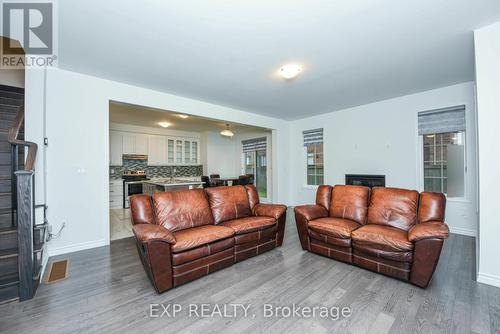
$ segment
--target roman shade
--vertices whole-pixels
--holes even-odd
[[[303,138],[304,146],[306,146],[314,144],[323,143],[323,128],[318,128],[320,129],[316,129],[303,131]]]
[[[419,135],[423,135],[440,133],[457,132],[465,131],[466,127],[465,112],[465,105],[421,112],[418,113],[418,131]]]
[[[260,150],[265,150],[267,147],[267,138],[265,137],[260,137],[262,138],[257,138],[253,139],[245,140],[242,141],[242,147],[243,153],[245,153]]]

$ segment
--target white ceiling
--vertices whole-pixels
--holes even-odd
[[[185,1],[64,0],[59,2],[59,66],[63,68],[258,113],[285,119],[295,119],[466,81],[473,80],[473,30],[477,28],[500,20],[500,0],[494,0],[319,0]],[[279,79],[275,73],[280,65],[291,61],[304,63],[304,70],[300,77],[288,82]]]
[[[172,130],[195,132],[201,132],[208,131],[219,132],[225,128],[228,123],[230,128],[235,134],[239,134],[268,131],[270,130],[258,127],[233,123],[194,116],[190,115],[187,119],[180,118],[178,113],[122,103],[111,102],[109,107],[110,123],[115,123],[163,129],[158,123],[161,122],[167,122],[171,124],[167,129]]]

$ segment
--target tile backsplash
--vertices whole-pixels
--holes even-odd
[[[192,165],[188,166],[184,165],[155,166],[148,166],[147,161],[137,160],[123,160],[123,166],[110,166],[109,171],[110,179],[121,179],[123,172],[129,170],[145,170],[148,177],[153,178],[157,178],[170,177],[173,169],[175,169],[174,177],[198,177],[202,176],[203,172],[203,165]]]

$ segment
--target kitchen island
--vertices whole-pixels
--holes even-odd
[[[167,178],[162,179],[154,179],[148,180],[143,182],[143,193],[151,196],[156,192],[162,192],[189,189],[203,188],[203,181],[188,181],[184,180]]]

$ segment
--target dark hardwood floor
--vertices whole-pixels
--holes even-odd
[[[437,271],[430,287],[426,290],[352,266],[301,250],[290,210],[284,246],[159,295],[155,293],[142,268],[132,238],[115,241],[109,246],[70,254],[70,278],[51,285],[42,284],[33,300],[0,306],[0,333],[194,333],[281,333],[476,333],[500,333],[500,289],[476,283],[474,279],[475,254],[474,238],[452,235],[446,243]],[[279,306],[301,305],[306,306],[351,307],[352,316],[337,321],[318,317],[312,319],[263,317],[263,306],[267,303]],[[187,310],[190,303],[199,304],[204,303],[213,304],[234,303],[251,304],[249,312],[257,316],[245,318],[240,311],[238,318],[189,318]],[[150,318],[150,303],[181,304],[184,310],[175,317]]]

